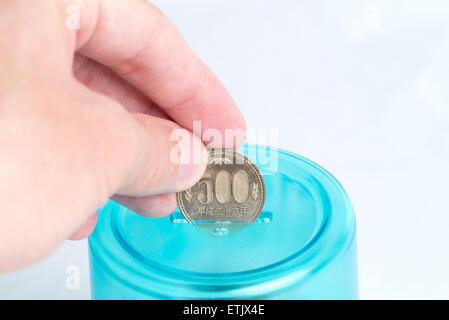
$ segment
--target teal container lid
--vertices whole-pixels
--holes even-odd
[[[112,201],[100,210],[98,225],[88,241],[95,265],[101,263],[101,267],[127,286],[160,298],[241,298],[262,297],[306,279],[326,268],[329,263],[347,251],[355,237],[355,218],[351,204],[343,188],[331,174],[313,162],[290,152],[266,147],[246,144],[238,150],[244,153],[258,165],[264,177],[266,186],[266,201],[261,214],[255,222],[236,232],[210,234],[188,223],[177,209],[171,216],[160,218],[148,218],[140,216]]]

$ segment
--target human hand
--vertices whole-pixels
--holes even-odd
[[[200,179],[205,169],[205,148],[198,136],[192,134],[193,121],[201,120],[201,130],[215,129],[222,133],[227,129],[234,129],[237,135],[234,141],[214,140],[207,147],[236,147],[244,141],[245,121],[226,89],[193,53],[176,30],[158,9],[143,0],[91,0],[82,2],[65,0],[2,0],[0,4],[0,150],[0,198],[2,205],[0,216],[0,272],[22,267],[44,257],[66,238],[81,239],[92,232],[96,222],[96,211],[110,197],[142,215],[153,217],[170,214],[176,207],[175,192],[188,188]],[[68,13],[75,13],[80,8],[80,28],[76,30],[67,27]],[[182,132],[184,139],[173,139],[173,129]],[[201,161],[184,161],[193,155],[201,155]]]

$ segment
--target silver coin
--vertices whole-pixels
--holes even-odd
[[[181,212],[188,221],[194,223],[215,223],[219,224],[238,223],[250,223],[256,220],[262,210],[265,200],[265,185],[263,177],[258,168],[248,157],[234,150],[211,150],[209,153],[209,158],[206,170],[199,182],[187,190],[177,193],[177,202]]]

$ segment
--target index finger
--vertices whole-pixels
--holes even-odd
[[[117,0],[113,1],[97,0],[86,2],[81,11],[81,28],[77,33],[75,49],[82,54],[110,68],[145,94],[164,110],[171,118],[184,127],[191,130],[199,129],[194,127],[194,121],[201,121],[200,125],[202,135],[212,128],[222,136],[213,135],[215,140],[208,147],[223,147],[230,148],[239,146],[244,141],[246,126],[245,121],[234,101],[223,85],[193,52],[176,29],[157,8],[145,1],[139,0]],[[226,128],[235,135],[232,140],[225,139]]]

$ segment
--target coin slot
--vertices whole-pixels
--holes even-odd
[[[189,223],[182,214],[179,210],[174,211],[169,217],[169,220],[173,223],[182,224]],[[273,217],[273,213],[270,211],[262,211],[258,217],[253,223],[269,223],[272,221]],[[201,221],[197,221],[194,223],[213,223],[217,222],[213,220],[210,220],[202,222]]]

